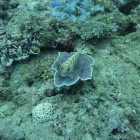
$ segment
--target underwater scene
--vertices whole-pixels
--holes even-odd
[[[0,140],[140,140],[140,0],[0,0]]]

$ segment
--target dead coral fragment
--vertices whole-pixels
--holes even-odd
[[[94,63],[94,59],[90,56],[85,54],[74,52],[69,53],[65,52],[59,52],[59,54],[56,60],[52,66],[52,70],[53,69],[55,70],[54,79],[54,84],[56,87],[60,87],[64,85],[69,86],[74,84],[80,79],[84,81],[92,78],[92,66]]]

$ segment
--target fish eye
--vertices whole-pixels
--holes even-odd
[[[70,72],[70,68],[68,68],[67,71]]]

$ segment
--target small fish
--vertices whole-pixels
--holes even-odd
[[[79,57],[79,53],[77,51],[74,55],[69,58],[64,62],[62,64],[60,68],[61,75],[64,76],[65,76],[70,73],[74,71],[74,68],[76,64]]]
[[[0,111],[0,116],[5,117],[5,115],[1,112]]]

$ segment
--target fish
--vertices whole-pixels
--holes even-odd
[[[60,72],[62,76],[66,76],[74,71],[74,69],[79,57],[79,52],[76,52],[75,54],[70,57],[65,61],[61,64],[60,68]]]

